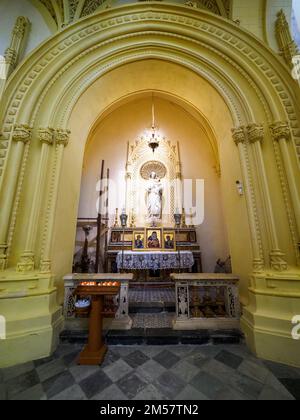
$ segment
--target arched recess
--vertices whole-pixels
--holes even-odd
[[[241,294],[246,304],[247,298],[248,276],[253,270],[260,273],[285,270],[288,262],[295,276],[298,254],[299,227],[297,223],[299,186],[292,182],[291,173],[298,174],[297,144],[299,137],[299,111],[297,103],[298,93],[288,70],[273,53],[252,36],[227,20],[203,11],[170,4],[145,3],[129,5],[103,11],[74,24],[54,36],[30,56],[10,79],[6,91],[6,99],[1,108],[3,124],[1,146],[0,193],[5,202],[1,210],[0,257],[2,267],[8,290],[15,281],[16,276],[27,278],[33,275],[45,278],[54,276],[58,282],[71,263],[71,254],[65,251],[74,239],[74,227],[78,201],[80,174],[84,145],[90,129],[98,116],[116,101],[145,90],[158,90],[182,98],[207,119],[216,136],[221,167],[230,240],[236,272],[241,276]],[[285,175],[284,164],[278,144],[272,140],[269,129],[273,122],[290,120],[292,140],[284,146],[284,157],[290,161],[290,171]],[[231,128],[253,123],[260,124],[247,136],[246,129],[235,131],[236,147],[232,139]],[[239,201],[233,186],[235,179],[244,179],[245,197]],[[208,93],[206,101],[201,100],[201,86]],[[225,115],[226,123],[220,126],[220,117]],[[92,91],[99,92],[96,98],[90,95]],[[12,269],[17,266],[18,274],[12,274]],[[257,145],[256,139],[263,140],[263,145]],[[240,241],[247,245],[241,250]]]

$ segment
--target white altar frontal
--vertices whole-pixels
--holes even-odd
[[[194,262],[193,252],[189,251],[172,252],[166,251],[145,251],[141,252],[127,251],[120,251],[117,256],[117,264],[118,270],[182,270],[180,269],[188,270],[192,269]]]

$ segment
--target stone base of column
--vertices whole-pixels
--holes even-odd
[[[276,273],[272,272],[253,275],[251,279],[251,286],[249,289],[249,304],[244,308],[243,315],[241,319],[241,326],[246,338],[247,345],[256,356],[260,358],[294,366],[300,367],[299,347],[300,345],[300,334],[298,340],[292,337],[296,326],[293,322],[293,318],[300,315],[300,269],[283,273]],[[300,333],[300,325],[297,331]]]
[[[1,315],[4,317],[6,325],[6,338],[0,341],[0,368],[8,367],[49,356],[57,347],[59,340],[59,335],[63,328],[64,320],[62,314],[62,309],[57,303],[56,289],[51,286],[52,282],[51,278],[46,276],[41,276],[37,274],[20,274],[11,272],[0,279],[0,299]]]
[[[283,253],[279,250],[272,250],[270,253],[270,264],[272,269],[276,271],[285,271],[288,269],[288,265],[284,258],[285,258],[285,254]]]
[[[17,272],[21,272],[19,273],[25,272],[29,272],[34,270],[34,254],[30,251],[25,251],[21,256],[19,263],[17,265]]]

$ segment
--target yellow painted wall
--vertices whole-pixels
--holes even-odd
[[[236,147],[232,139],[231,130],[233,123],[227,106],[216,90],[209,83],[192,72],[180,66],[162,61],[152,60],[147,60],[123,66],[105,75],[91,86],[79,100],[72,114],[69,125],[72,134],[69,146],[65,150],[56,220],[55,236],[53,246],[53,253],[54,269],[62,300],[62,286],[61,279],[64,274],[71,270],[72,256],[75,240],[75,231],[80,192],[81,166],[85,144],[90,130],[103,111],[113,103],[132,94],[149,90],[164,92],[174,96],[174,102],[178,101],[178,97],[190,107],[197,107],[204,121],[206,116],[215,133],[220,152],[222,176],[221,181],[221,193],[226,224],[228,231],[229,247],[233,263],[233,270],[241,275],[241,299],[246,304],[248,293],[248,274],[251,269],[252,257],[251,246],[247,221],[247,212],[244,198],[237,195],[235,181],[241,178],[240,164]],[[64,247],[60,245],[63,241]]]
[[[198,229],[198,239],[202,250],[203,270],[207,272],[213,272],[217,258],[227,259],[229,253],[226,228],[223,213],[220,179],[217,174],[216,167],[217,163],[208,138],[200,122],[180,106],[166,99],[155,97],[155,108],[156,120],[160,134],[173,142],[179,142],[183,179],[194,181],[194,186],[197,179],[205,179],[205,217],[204,222]],[[124,175],[126,161],[127,143],[140,138],[151,124],[151,94],[144,98],[135,99],[113,111],[102,120],[98,124],[89,140],[85,151],[80,200],[78,217],[83,218],[96,217],[96,203],[98,196],[96,189],[96,183],[99,178],[101,160],[105,159],[105,165],[110,168],[110,178],[117,184],[122,183],[123,188],[118,189],[120,195],[117,205],[120,210],[124,204],[124,198],[120,197],[124,192]],[[110,226],[114,221],[114,207],[110,216]],[[159,149],[153,157],[155,159]],[[191,219],[187,218],[188,225]]]

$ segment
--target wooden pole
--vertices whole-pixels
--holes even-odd
[[[95,273],[99,272],[100,255],[100,251],[101,231],[101,227],[102,219],[101,215],[102,203],[102,197],[103,193],[102,188],[102,184],[104,173],[104,160],[102,160],[101,169],[100,179],[99,198],[98,214],[97,221],[97,229],[96,250],[96,254],[95,269]]]
[[[107,172],[107,178],[106,195],[107,193],[106,202],[106,216],[105,225],[106,229],[105,236],[105,257],[104,255],[105,262],[104,260],[105,272],[109,271],[108,270],[107,259],[107,254],[108,238],[109,220],[109,182],[110,174],[110,170],[108,167]]]

